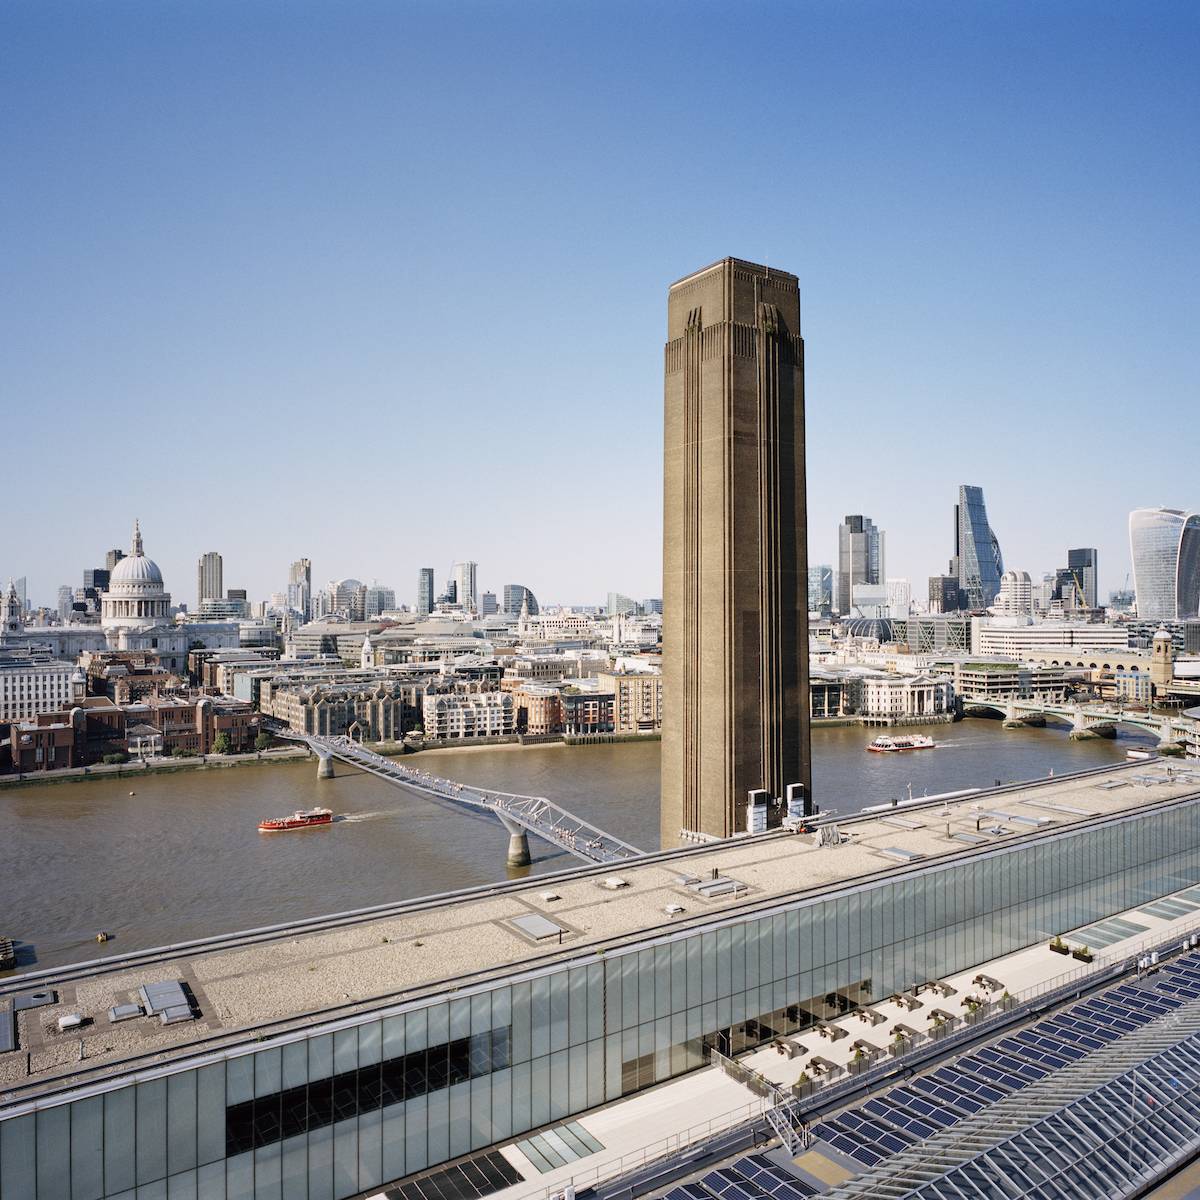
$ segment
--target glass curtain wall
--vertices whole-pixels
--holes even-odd
[[[958,514],[959,583],[967,598],[967,607],[973,610],[981,610],[995,603],[1004,569],[1002,555],[998,541],[989,524],[982,489],[974,486],[964,485],[960,487]]]

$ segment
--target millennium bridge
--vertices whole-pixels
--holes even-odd
[[[332,777],[335,759],[382,779],[394,786],[492,813],[510,835],[507,861],[509,866],[527,866],[530,861],[527,833],[533,833],[556,848],[562,848],[588,863],[613,863],[640,856],[645,852],[575,815],[546,798],[483,789],[441,778],[421,769],[409,767],[374,752],[347,736],[316,736],[276,728],[275,736],[306,744],[319,759],[318,774],[324,778]]]

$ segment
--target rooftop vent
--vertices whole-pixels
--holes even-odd
[[[57,992],[52,989],[46,989],[14,996],[12,1007],[14,1012],[36,1008],[57,1003]]]
[[[510,923],[518,932],[535,941],[540,941],[555,938],[561,940],[563,934],[569,932],[566,927],[538,913],[526,913],[511,919]]]
[[[685,911],[684,906],[677,904],[667,904],[663,910],[666,915],[671,916],[677,915]]]
[[[608,890],[618,890],[627,887],[628,883],[624,878],[617,876],[610,876],[602,880],[601,886]]]
[[[878,852],[887,857],[903,862],[912,862],[925,858],[923,854],[905,849],[900,847],[886,847]]]
[[[561,896],[557,893],[552,891],[545,891],[540,893],[539,894],[539,898],[544,902],[551,902],[559,900]]]

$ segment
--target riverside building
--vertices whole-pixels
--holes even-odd
[[[1200,789],[1178,774],[1138,765],[973,795],[943,815],[945,803],[841,821],[839,842],[780,831],[485,888],[116,960],[0,982],[0,997],[43,989],[49,1002],[6,1015],[17,1049],[0,1053],[0,1193],[8,1200],[107,1200],[184,1195],[204,1200],[339,1200],[497,1145],[701,1067],[709,1047],[729,1055],[1097,921],[1200,881]],[[113,1007],[146,1003],[169,991],[168,1019]],[[91,1023],[59,1035],[58,1018],[70,1013]],[[996,832],[977,832],[982,804]]]
[[[722,837],[746,828],[750,792],[763,790],[778,803],[768,806],[767,823],[779,823],[784,792],[793,784],[811,792],[809,725],[807,563],[804,440],[804,360],[798,279],[791,274],[729,257],[679,280],[669,288],[667,342],[665,347],[663,720],[661,838],[666,847],[693,833]]]

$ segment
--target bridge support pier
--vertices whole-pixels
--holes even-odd
[[[1069,736],[1071,740],[1089,740],[1099,736],[1086,726],[1084,714],[1081,708],[1075,706],[1072,717],[1073,726]]]
[[[504,827],[509,834],[509,841],[506,860],[506,867],[525,867],[531,865],[531,858],[527,833],[524,828],[511,821],[501,817],[501,821]]]
[[[327,779],[335,777],[334,762],[333,754],[323,753],[316,751],[318,759],[317,779]]]

